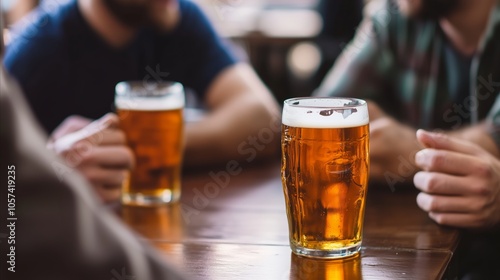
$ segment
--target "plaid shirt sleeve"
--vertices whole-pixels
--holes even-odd
[[[488,117],[487,117],[486,121],[488,132],[495,142],[498,148],[500,149],[500,95],[497,97],[495,102],[489,113]]]
[[[337,60],[334,66],[329,72],[318,89],[314,93],[315,96],[333,96],[352,97],[372,100],[382,106],[390,100],[387,95],[391,92],[388,88],[390,87],[389,76],[394,63],[394,58],[388,47],[388,39],[387,16],[391,16],[389,8],[386,4],[375,6],[368,4],[365,10],[366,15],[360,25],[354,38],[347,46]]]

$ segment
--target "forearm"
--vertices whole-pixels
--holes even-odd
[[[235,160],[242,163],[272,155],[276,155],[279,148],[279,137],[280,121],[278,108],[274,100],[268,101],[272,104],[266,104],[265,100],[260,100],[251,94],[243,94],[225,104],[223,110],[216,110],[200,122],[187,124],[185,135],[186,139],[185,156],[184,161],[186,166],[198,166],[212,164],[224,164],[231,160]]]
[[[7,21],[8,25],[14,24],[16,22],[25,16],[39,4],[39,0],[24,0],[22,1],[15,1],[15,4],[7,14]]]

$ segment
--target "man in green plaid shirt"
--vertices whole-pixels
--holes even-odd
[[[499,159],[500,135],[500,100],[497,96],[500,89],[500,2],[496,0],[373,0],[365,7],[365,18],[358,29],[355,38],[346,48],[314,95],[321,96],[350,96],[369,100],[371,124],[371,180],[386,183],[392,188],[398,183],[414,182],[415,186],[422,191],[417,198],[418,205],[440,224],[477,229],[489,229],[500,226],[500,163]],[[423,131],[415,132],[419,128],[442,131],[438,134]]]

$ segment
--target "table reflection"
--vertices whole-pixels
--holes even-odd
[[[291,253],[290,279],[306,279],[323,280],[321,279],[336,280],[347,279],[351,280],[362,279],[361,262],[359,254],[350,258],[329,260],[325,259],[316,259],[301,257]]]
[[[181,213],[180,204],[174,203],[175,204],[152,207],[122,206],[121,213],[123,221],[142,235],[147,238],[153,240],[158,239],[172,241],[180,241],[184,233],[184,226]]]

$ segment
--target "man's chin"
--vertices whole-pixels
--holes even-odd
[[[402,14],[406,16],[411,18],[418,17],[418,15],[421,9],[422,3],[421,1],[409,0],[392,0],[397,3],[396,5]]]
[[[161,9],[162,8],[168,7],[169,8],[177,6],[178,4],[177,0],[154,0],[156,6]]]
[[[402,13],[410,18],[428,20],[436,20],[447,16],[457,9],[461,2],[462,1],[456,0],[394,0],[398,2],[398,5]]]
[[[180,12],[178,6],[174,0],[174,5],[169,4],[168,10],[164,8],[162,12],[160,13],[159,14],[156,10],[155,12],[157,13],[155,17],[156,18],[155,22],[155,26],[159,31],[163,31],[167,32],[173,30],[178,24],[180,20]]]

